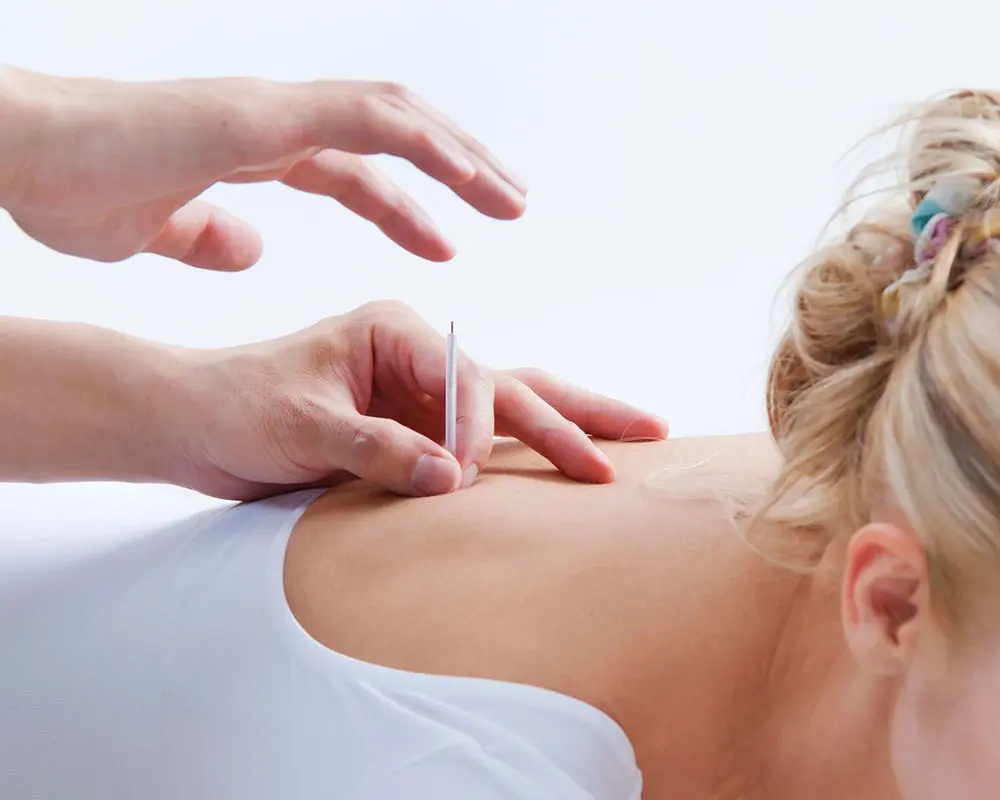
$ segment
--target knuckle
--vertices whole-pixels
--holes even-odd
[[[479,390],[493,394],[496,387],[492,372],[477,365],[475,367],[475,384]]]
[[[412,91],[403,84],[393,81],[382,81],[377,84],[377,90],[379,94],[387,97],[409,102],[413,99],[414,95]]]
[[[533,367],[525,367],[511,370],[506,373],[518,381],[530,387],[533,384],[549,382],[552,378],[551,374],[541,369]]]
[[[523,414],[527,410],[533,407],[539,398],[529,386],[519,380],[511,379],[505,379],[498,388],[496,400],[498,413],[511,414]]]
[[[335,195],[335,199],[341,199],[361,193],[367,193],[374,186],[376,177],[374,170],[362,161],[352,164],[350,168],[343,171],[338,177]]]
[[[496,382],[494,378],[493,371],[482,366],[464,354],[460,354],[459,366],[460,372],[459,379],[468,387],[477,392],[486,392],[494,395],[496,388]]]
[[[403,85],[393,82],[378,82],[367,85],[367,90],[356,97],[359,118],[373,127],[377,126],[386,120],[387,116],[400,113],[408,113],[415,101],[415,95]]]
[[[386,116],[390,109],[386,99],[386,95],[376,93],[374,94],[366,94],[356,97],[353,101],[355,107],[351,116],[355,122],[360,136],[370,140],[384,125],[386,121]]]
[[[421,150],[436,150],[440,149],[440,142],[438,136],[428,127],[421,125],[417,125],[412,130],[410,134],[411,143],[417,148]]]
[[[529,402],[538,396],[535,393],[528,384],[520,380],[514,380],[509,383],[509,389],[514,399],[523,404]]]
[[[381,299],[366,303],[357,310],[360,317],[367,319],[394,318],[398,318],[402,316],[409,316],[415,313],[409,306],[400,300],[392,299]]]

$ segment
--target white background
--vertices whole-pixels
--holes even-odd
[[[175,343],[208,346],[272,337],[379,297],[400,297],[441,328],[454,318],[463,348],[491,366],[535,365],[657,411],[671,420],[675,435],[733,432],[764,428],[763,388],[767,359],[786,309],[772,304],[784,275],[811,247],[858,162],[840,160],[861,137],[909,102],[958,85],[996,87],[1000,82],[996,39],[1000,10],[984,2],[909,0],[658,2],[651,0],[368,0],[364,2],[229,0],[35,0],[7,3],[0,24],[0,58],[16,65],[55,73],[137,79],[248,74],[287,80],[335,77],[390,79],[406,83],[490,146],[530,187],[528,213],[515,223],[486,220],[406,165],[386,160],[383,166],[431,212],[460,253],[449,265],[427,264],[396,248],[368,224],[347,214],[332,202],[275,186],[221,187],[211,197],[259,227],[266,240],[262,262],[246,274],[209,274],[145,256],[119,265],[97,265],[47,252],[0,217],[1,314],[87,320]],[[206,502],[172,488],[94,486],[1,488],[5,531],[23,543],[57,543],[186,512]]]

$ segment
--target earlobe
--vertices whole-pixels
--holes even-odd
[[[920,630],[929,616],[929,590],[925,555],[922,547],[912,531],[891,524],[873,523],[857,531],[849,544],[842,587],[842,617],[847,643],[855,659],[862,668],[879,675],[896,675],[905,671],[915,654]]]

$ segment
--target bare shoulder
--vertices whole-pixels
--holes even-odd
[[[692,623],[677,616],[678,608],[704,609],[732,594],[732,580],[752,559],[732,524],[730,499],[754,492],[769,480],[778,461],[766,435],[601,444],[617,468],[617,481],[604,486],[584,485],[564,479],[545,460],[515,443],[499,442],[490,464],[473,488],[442,497],[414,499],[394,497],[361,483],[326,493],[307,512],[294,530],[286,558],[285,581],[290,606],[305,628],[324,644],[354,657],[415,671],[461,674],[531,683],[574,695],[609,711],[616,701],[599,695],[635,665],[622,663],[624,658],[648,665],[660,657],[654,652],[637,652],[635,642],[662,642],[684,636]],[[586,663],[567,661],[564,653],[589,653]]]
[[[431,498],[401,498],[362,481],[330,490],[312,505],[295,528],[287,560],[294,569],[300,560],[344,570],[349,562],[356,576],[380,563],[379,578],[400,575],[409,582],[418,571],[435,572],[461,559],[487,559],[496,566],[508,560],[534,563],[545,554],[562,563],[576,562],[593,553],[605,560],[647,554],[650,548],[676,549],[692,537],[704,545],[706,530],[728,528],[734,502],[760,492],[773,475],[777,459],[768,437],[756,434],[740,436],[705,437],[636,443],[605,442],[600,445],[615,465],[616,481],[605,485],[586,485],[566,479],[543,458],[515,441],[498,441],[489,464],[471,489]]]

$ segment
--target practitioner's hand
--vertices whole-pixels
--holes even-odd
[[[459,362],[457,461],[442,447],[445,370],[445,340],[406,305],[380,301],[273,342],[192,354],[174,447],[181,450],[169,480],[215,496],[237,499],[257,498],[296,486],[338,483],[356,476],[371,480],[399,493],[418,495],[441,494],[470,484],[490,456],[494,434],[514,436],[540,453],[570,477],[587,482],[613,481],[613,468],[586,434],[602,438],[663,438],[668,433],[664,422],[621,403],[562,383],[539,371],[490,372],[463,356]]]
[[[119,261],[139,252],[155,253],[209,270],[241,270],[258,260],[262,242],[253,227],[222,210],[194,198],[216,183],[277,181],[299,191],[329,197],[378,226],[385,235],[416,255],[439,262],[455,253],[419,207],[361,156],[383,153],[405,158],[489,217],[515,219],[525,210],[524,187],[480,144],[413,93],[395,84],[329,80],[304,83],[282,83],[243,78],[141,83],[55,78],[0,66],[0,204],[29,236],[60,252],[102,261]]]

